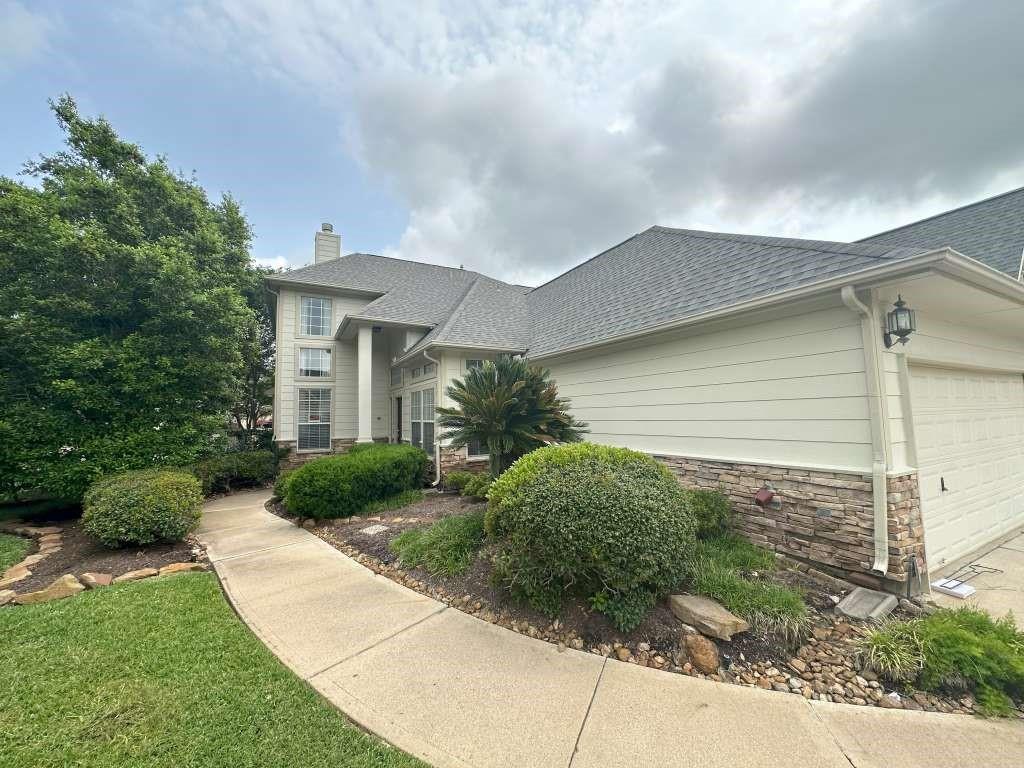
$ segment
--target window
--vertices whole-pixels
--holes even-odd
[[[402,368],[392,368],[390,376],[391,376],[391,386],[400,386],[402,383]]]
[[[310,336],[330,336],[331,306],[331,300],[326,298],[302,296],[300,302],[300,334]]]
[[[329,377],[331,374],[331,351],[326,349],[310,348],[300,348],[299,377]]]
[[[487,455],[483,449],[480,440],[472,440],[467,445],[467,453],[469,457],[475,457]]]
[[[417,367],[412,369],[412,378],[414,379],[419,378],[422,372],[421,368]]]
[[[330,433],[331,409],[331,389],[311,389],[299,388],[298,393],[298,436],[297,447],[299,451],[329,450],[331,446]]]
[[[483,360],[479,359],[466,359],[466,366],[467,370],[477,368],[482,368],[483,364]]]
[[[432,363],[429,363],[423,366],[423,375],[428,376],[434,374],[436,369],[436,365]]]
[[[425,450],[428,454],[433,455],[434,451],[434,389],[429,389],[411,392],[411,412],[412,444]]]

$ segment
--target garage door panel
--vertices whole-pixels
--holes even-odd
[[[919,472],[927,551],[932,569],[966,554],[1024,522],[1024,379],[1021,375],[913,366],[911,370],[911,395],[918,446]]]

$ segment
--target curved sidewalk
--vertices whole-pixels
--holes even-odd
[[[357,723],[438,768],[635,768],[673,766],[729,767],[760,766],[947,768],[958,766],[1024,766],[1024,723],[979,720],[971,717],[810,702],[800,697],[673,675],[554,646],[489,624],[374,574],[308,532],[264,511],[268,491],[232,495],[207,504],[199,533],[230,600],[254,632],[286,664]]]

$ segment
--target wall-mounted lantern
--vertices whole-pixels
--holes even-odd
[[[754,497],[754,501],[757,506],[764,508],[768,506],[773,500],[775,496],[773,486],[769,483],[765,483],[756,493]]]
[[[884,341],[886,348],[890,348],[897,343],[905,344],[908,340],[910,335],[916,330],[916,319],[914,310],[907,307],[899,294],[893,309],[886,314],[886,331],[884,335]]]

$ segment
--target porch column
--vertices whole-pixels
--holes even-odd
[[[361,443],[372,442],[372,363],[372,346],[373,328],[368,325],[361,325],[358,329],[357,345],[358,349],[358,369],[357,373],[358,389],[358,434],[356,442]]]

